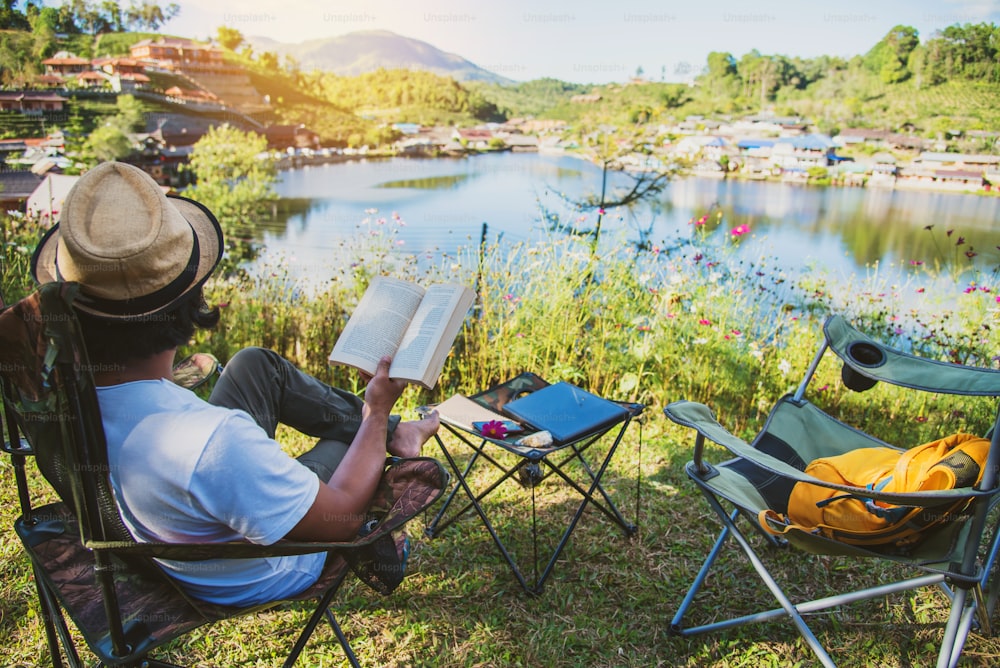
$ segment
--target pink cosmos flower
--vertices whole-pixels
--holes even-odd
[[[507,433],[507,429],[503,422],[496,420],[492,420],[481,426],[481,435],[491,438],[500,439],[504,439]]]
[[[736,227],[731,230],[731,234],[735,237],[738,237],[747,234],[750,230],[748,225],[744,224]]]

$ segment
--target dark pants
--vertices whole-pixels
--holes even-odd
[[[284,424],[318,440],[312,449],[298,457],[299,461],[315,472],[324,482],[328,481],[346,453],[361,423],[363,400],[355,394],[332,387],[303,372],[275,352],[263,348],[251,347],[239,351],[225,366],[209,397],[209,402],[215,405],[247,411],[272,439],[278,424]],[[389,440],[399,420],[399,416],[392,415],[389,424]]]

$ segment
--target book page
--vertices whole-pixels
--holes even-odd
[[[504,421],[510,419],[505,416],[496,413],[463,395],[454,395],[443,402],[432,407],[437,410],[442,421],[461,427],[469,431],[474,431],[473,423],[477,421]]]
[[[427,288],[425,295],[399,345],[390,370],[390,376],[411,380],[430,388],[435,384],[449,350],[474,299],[474,293],[468,287],[458,284],[439,284]]]
[[[370,374],[374,374],[379,360],[386,355],[394,356],[412,317],[419,307],[424,291],[420,286],[406,281],[379,276],[373,279],[348,322],[329,357],[330,361],[354,366]]]

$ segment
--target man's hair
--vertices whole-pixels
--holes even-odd
[[[199,287],[167,310],[148,315],[121,320],[110,320],[79,311],[76,312],[91,363],[110,364],[119,363],[134,359],[143,359],[186,343],[190,340],[197,328],[211,329],[220,321],[219,307],[209,308]]]

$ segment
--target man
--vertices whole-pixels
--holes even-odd
[[[220,225],[208,209],[186,198],[168,197],[141,169],[115,161],[99,165],[82,176],[65,198],[60,221],[40,242],[32,259],[32,274],[39,284],[60,279],[81,284],[76,307],[91,360],[107,439],[111,482],[123,518],[137,540],[176,542],[218,542],[243,539],[266,545],[283,538],[306,541],[344,541],[355,537],[389,455],[412,457],[438,428],[437,415],[412,423],[389,415],[406,384],[388,378],[388,358],[382,360],[362,399],[309,377],[272,351],[252,347],[232,356],[207,402],[171,382],[176,347],[188,341],[197,327],[213,327],[220,313],[205,304],[201,289],[221,258],[223,243]],[[284,598],[311,586],[322,570],[325,553],[290,557],[190,562],[163,560],[164,567],[194,596],[214,603],[243,606]],[[296,459],[283,452],[273,436],[279,422],[319,439],[314,448]]]

